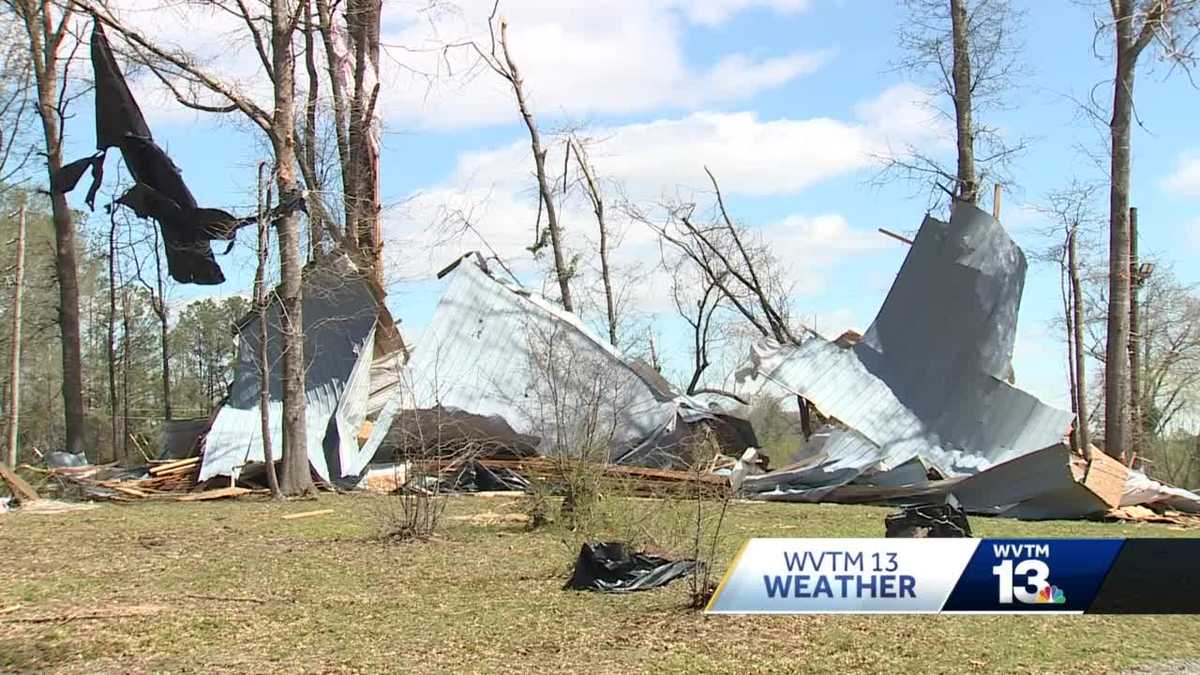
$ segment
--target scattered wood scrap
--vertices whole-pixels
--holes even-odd
[[[1100,519],[1130,522],[1161,523],[1179,525],[1187,527],[1200,527],[1200,515],[1183,513],[1174,511],[1157,512],[1147,507],[1138,505],[1133,505],[1111,509],[1103,514]]]
[[[500,513],[489,511],[472,515],[451,517],[451,520],[479,526],[489,526],[509,524],[516,524],[525,525],[529,523],[531,518],[528,514],[520,513]]]
[[[594,467],[606,478],[622,481],[635,494],[658,495],[672,491],[692,493],[698,484],[707,491],[717,492],[727,486],[727,478],[709,473],[608,464]],[[581,468],[583,462],[578,460],[563,460],[547,457],[532,457],[517,459],[474,459],[483,467],[494,470],[503,469],[513,470],[529,478],[553,482],[560,479],[565,472],[571,472],[578,468],[591,471],[591,467]],[[450,476],[461,466],[463,459],[448,462],[426,461],[418,463],[416,468],[427,475]]]
[[[316,510],[304,512],[288,514],[280,517],[283,520],[295,520],[309,518],[334,513],[334,509],[323,509],[319,510]]]
[[[76,488],[88,498],[120,502],[126,502],[149,499],[175,499],[179,494],[193,491],[196,487],[201,457],[161,462],[152,462],[144,478],[130,478],[126,471],[115,465],[100,465],[77,467],[60,467],[52,468],[26,467],[32,470],[46,475],[48,479]]]
[[[176,501],[203,501],[227,498],[238,497],[253,493],[254,489],[235,487],[227,487],[218,489],[192,493],[176,497]]]

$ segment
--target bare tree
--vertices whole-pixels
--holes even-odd
[[[37,94],[37,110],[42,126],[48,182],[52,183],[62,166],[62,126],[69,100],[65,80],[73,52],[64,55],[65,48],[74,41],[69,32],[75,12],[70,6],[60,10],[52,0],[5,0],[23,26],[28,39],[24,45],[28,52]],[[62,386],[67,451],[78,454],[83,453],[85,446],[85,427],[80,329],[79,296],[75,224],[64,194],[57,190],[49,190],[55,233],[55,269],[59,294],[58,320],[61,334],[62,366],[63,373]]]
[[[0,197],[18,182],[33,154],[34,144],[29,142],[26,129],[33,108],[32,91],[31,64],[28,48],[23,46],[25,40],[22,27],[6,13],[0,13]]]
[[[715,176],[705,168],[713,187],[715,199],[715,216],[707,223],[697,218],[698,205],[693,201],[665,204],[666,218],[659,222],[632,206],[627,207],[632,218],[649,226],[694,265],[706,283],[711,283],[730,307],[752,325],[757,332],[780,343],[799,343],[798,329],[791,320],[788,302],[790,291],[770,249],[744,226],[735,222],[729,215]]]
[[[535,243],[532,249],[535,253],[544,245],[545,240],[540,225],[540,214],[545,210],[547,225],[546,233],[549,237],[553,255],[555,272],[563,307],[570,312],[574,311],[570,283],[573,273],[573,265],[568,265],[563,238],[553,194],[552,182],[547,173],[546,160],[548,149],[544,148],[536,121],[529,105],[520,72],[509,48],[507,32],[507,22],[501,18],[499,24],[499,39],[496,33],[496,14],[499,4],[497,0],[488,21],[490,44],[486,51],[475,42],[453,45],[449,47],[470,47],[488,67],[506,81],[512,89],[520,113],[529,134],[539,194],[538,220],[535,224]]]
[[[1130,240],[1130,221],[1131,128],[1134,120],[1134,84],[1138,60],[1149,46],[1157,45],[1161,56],[1186,68],[1193,63],[1195,56],[1193,48],[1200,24],[1200,0],[1108,0],[1106,17],[1097,19],[1097,40],[1102,36],[1113,40],[1114,77],[1109,125],[1110,139],[1109,278],[1105,389],[1105,449],[1111,456],[1122,457],[1129,446],[1128,403],[1130,386],[1128,357],[1130,290],[1129,262]]]
[[[589,160],[584,145],[575,134],[570,134],[566,152],[570,153],[572,149],[583,178],[587,196],[597,220],[599,235],[599,254],[601,266],[601,276],[605,300],[607,324],[610,342],[615,347],[618,343],[617,329],[618,323],[615,305],[612,275],[609,259],[609,231],[605,216],[605,205],[595,173]]]
[[[1196,286],[1181,283],[1168,265],[1152,263],[1154,272],[1145,280],[1140,306],[1142,324],[1140,348],[1144,374],[1139,395],[1140,406],[1144,412],[1141,431],[1148,443],[1159,439],[1170,432],[1180,421],[1200,413],[1200,299]],[[1106,340],[1108,292],[1106,265],[1096,264],[1094,273],[1083,275],[1088,355],[1104,366],[1107,357]],[[1122,349],[1122,359],[1128,354]]]
[[[1071,408],[1077,417],[1073,438],[1076,449],[1090,456],[1090,440],[1087,398],[1086,353],[1084,337],[1085,312],[1080,270],[1079,240],[1100,225],[1092,207],[1100,188],[1098,184],[1075,181],[1065,188],[1051,193],[1047,197],[1047,204],[1040,209],[1055,222],[1047,234],[1057,241],[1042,257],[1059,265],[1061,295],[1063,304],[1061,319],[1067,350],[1068,375],[1071,397]]]
[[[1025,139],[1008,140],[1002,137],[997,128],[981,121],[983,114],[1006,107],[1005,97],[1022,70],[1019,58],[1023,48],[1018,38],[1024,15],[1010,0],[903,0],[907,15],[898,33],[899,45],[905,54],[895,65],[900,70],[930,77],[932,92],[949,99],[952,110],[936,108],[938,114],[954,122],[957,154],[955,170],[945,168],[938,159],[911,146],[884,157],[884,175],[898,174],[920,182],[945,180],[955,184],[957,197],[972,204],[978,203],[982,184],[1003,177],[1011,159],[1025,148]]]
[[[691,328],[692,340],[693,369],[684,393],[691,395],[697,393],[704,374],[711,364],[711,352],[713,344],[714,317],[723,304],[723,298],[716,282],[688,259],[682,256],[673,266],[672,283],[672,298],[678,313]]]

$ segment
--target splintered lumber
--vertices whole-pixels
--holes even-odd
[[[12,470],[7,464],[0,462],[0,477],[7,485],[12,495],[16,497],[18,501],[25,502],[30,502],[38,500],[39,496],[34,488]]]
[[[480,465],[489,469],[508,469],[532,478],[549,481],[561,480],[564,473],[577,469],[590,470],[594,468],[604,477],[623,481],[635,493],[655,494],[667,490],[693,490],[699,485],[708,490],[718,490],[727,484],[726,478],[705,472],[687,471],[609,464],[601,465],[588,463],[578,460],[563,460],[545,457],[532,457],[519,459],[476,459]],[[448,462],[427,461],[418,463],[416,468],[429,474],[451,475],[461,462]]]
[[[307,518],[334,513],[334,509],[322,509],[318,510],[289,514],[280,517],[283,520],[295,520]]]
[[[179,496],[175,499],[178,501],[202,501],[237,497],[248,494],[254,491],[248,488],[234,487],[220,488],[222,489],[211,490]]]
[[[151,476],[171,475],[191,472],[199,463],[199,457],[192,457],[186,459],[174,461],[150,467],[149,472]]]

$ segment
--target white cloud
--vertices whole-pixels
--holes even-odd
[[[589,152],[599,174],[614,184],[625,186],[624,195],[637,203],[655,202],[665,194],[676,193],[685,199],[711,189],[702,167],[708,164],[719,178],[726,199],[795,194],[816,183],[871,167],[877,152],[893,141],[909,144],[937,143],[939,129],[907,108],[922,106],[910,85],[900,85],[857,107],[853,121],[828,118],[762,120],[754,113],[697,113],[683,117],[595,130],[591,134],[603,140]],[[480,236],[519,273],[545,268],[546,261],[533,261],[527,249],[533,243],[537,201],[528,141],[521,139],[500,148],[463,153],[449,178],[412,196],[401,212],[389,214],[385,233],[393,250],[430,253],[387,257],[397,265],[392,276],[424,277],[464,251],[484,248]],[[785,265],[799,294],[821,293],[830,271],[846,258],[890,243],[870,229],[857,229],[838,213],[797,213],[770,223],[748,223]],[[655,236],[647,227],[623,220],[616,209],[609,209],[610,226],[621,234],[621,244],[614,257],[621,264],[652,268],[661,256]],[[568,199],[560,206],[560,219],[573,241],[587,243],[579,248],[594,251],[595,218],[584,202]],[[666,278],[651,277],[637,289],[636,304],[647,311],[670,309]],[[460,220],[465,213],[473,229],[456,231],[460,236],[447,238],[437,224]],[[561,144],[551,144],[548,166],[562,166]],[[877,116],[881,101],[890,101],[892,116]]]
[[[1163,189],[1178,196],[1191,197],[1200,197],[1200,154],[1190,153],[1184,153],[1178,158],[1174,171],[1160,183]]]
[[[689,25],[719,26],[737,13],[756,7],[783,14],[796,14],[808,8],[809,0],[595,0],[588,2],[564,2],[557,0],[523,0],[500,5],[509,26],[510,43],[535,111],[544,118],[636,113],[667,109],[682,110],[720,102],[740,101],[814,71],[833,55],[824,45],[805,46],[783,54],[753,55],[732,51],[719,54],[713,63],[692,63],[685,51]],[[466,48],[444,49],[446,45],[471,41],[488,44],[487,21],[493,0],[462,0],[453,8],[426,9],[428,3],[411,0],[390,0],[384,4],[382,39],[385,48],[379,109],[392,127],[450,129],[518,121],[508,84],[479,64],[473,52]],[[121,4],[120,16],[163,45],[182,47],[226,80],[249,92],[268,110],[269,88],[245,29],[234,16],[188,2],[162,7],[147,0],[128,0]],[[195,119],[196,113],[179,107],[152,77],[139,77],[132,85],[156,118]]]

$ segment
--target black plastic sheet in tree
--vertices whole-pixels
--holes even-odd
[[[572,577],[565,584],[564,589],[609,592],[631,592],[658,588],[690,573],[696,566],[696,561],[689,559],[673,561],[663,557],[642,552],[630,553],[625,544],[620,542],[597,543],[585,542],[581,548]]]

